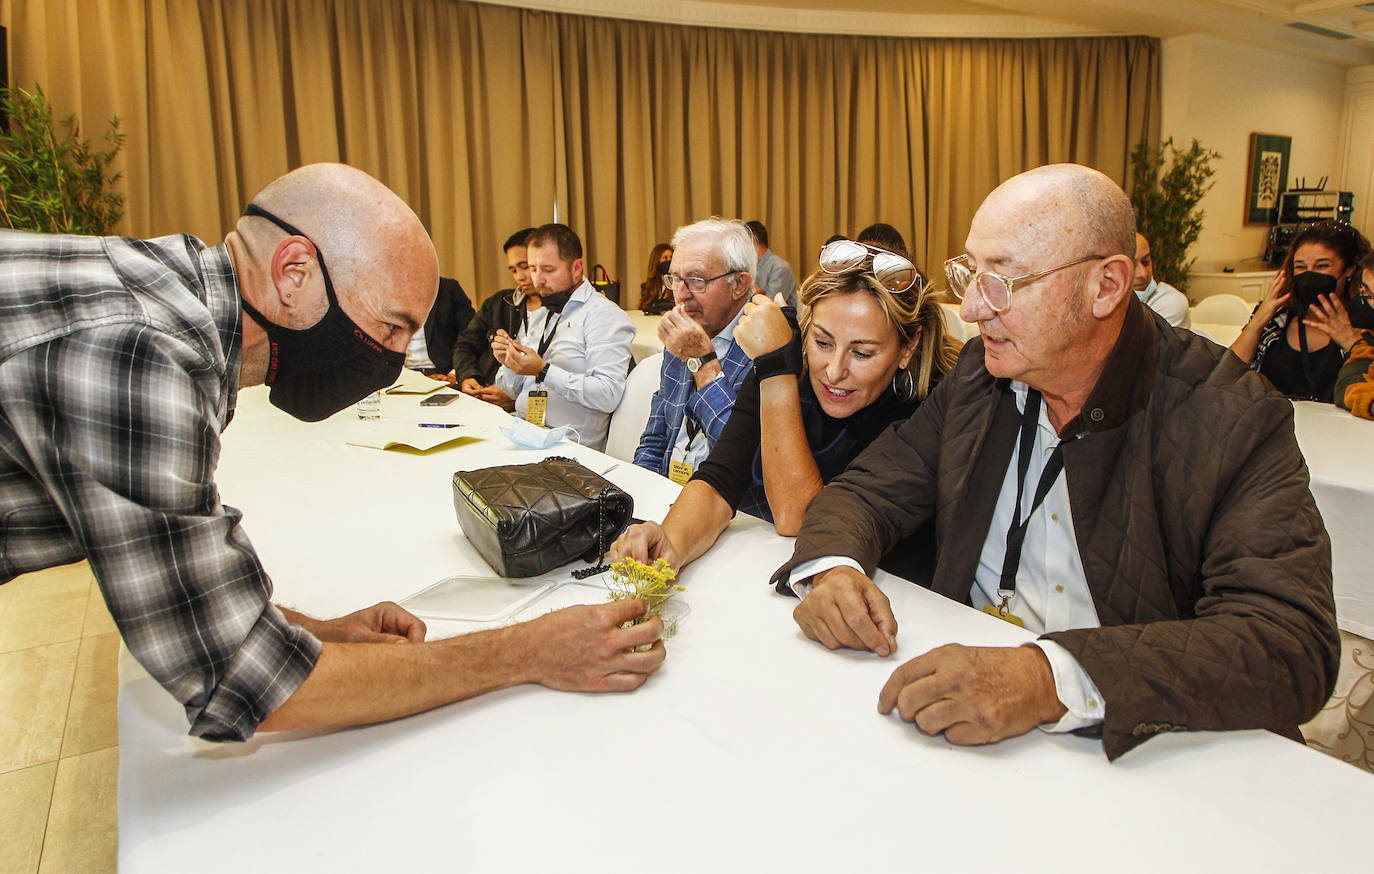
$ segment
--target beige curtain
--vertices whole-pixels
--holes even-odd
[[[950,40],[809,36],[637,23],[444,0],[0,0],[0,22],[10,28],[12,78],[22,85],[41,84],[61,113],[77,112],[90,135],[116,114],[128,136],[123,163],[127,234],[152,235],[183,231],[218,240],[257,188],[294,165],[321,160],[346,161],[375,174],[409,201],[431,229],[444,269],[479,299],[506,284],[499,245],[510,231],[559,217],[582,234],[590,263],[602,262],[625,283],[624,298],[632,302],[650,249],[681,223],[714,214],[765,221],[775,250],[806,275],[821,240],[882,219],[899,228],[929,271],[960,250],[968,223],[981,198],[1006,176],[1049,161],[1081,161],[1124,181],[1131,145],[1159,137],[1159,44],[1153,39]]]

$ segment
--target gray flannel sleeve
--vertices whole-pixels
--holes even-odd
[[[126,645],[151,675],[185,706],[192,734],[215,740],[243,740],[306,679],[319,655],[321,645],[309,632],[286,621],[270,602],[271,584],[239,524],[241,514],[221,504],[213,479],[219,451],[218,401],[220,377],[211,359],[189,345],[142,325],[120,324],[75,333],[12,357],[0,369],[0,408],[32,464],[31,474],[54,500],[89,562]]]

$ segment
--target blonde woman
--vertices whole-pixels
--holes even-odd
[[[820,269],[805,280],[800,291],[803,316],[797,333],[779,302],[757,294],[744,308],[734,338],[755,362],[754,370],[741,387],[732,414],[710,455],[692,477],[662,523],[646,522],[630,527],[611,549],[614,560],[628,555],[647,562],[662,557],[680,569],[710,549],[738,509],[774,523],[780,535],[796,535],[809,500],[893,422],[907,419],[957,359],[958,343],[946,335],[942,314],[924,277],[905,256],[849,240],[837,240],[821,249]]]

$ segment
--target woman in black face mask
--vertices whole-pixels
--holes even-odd
[[[1374,253],[1360,260],[1360,272],[1354,281],[1348,310],[1349,319],[1359,332],[1358,337],[1338,375],[1334,395],[1335,404],[1361,418],[1374,419],[1374,370],[1370,369],[1374,361]]]
[[[665,299],[669,302],[667,307],[671,307],[672,296],[664,286],[663,277],[667,274],[674,251],[668,243],[658,243],[650,253],[645,280],[641,284],[641,292],[639,300],[639,309],[647,312],[655,301]]]
[[[1290,397],[1331,403],[1338,372],[1364,326],[1356,324],[1368,318],[1364,308],[1351,309],[1352,289],[1358,287],[1359,262],[1372,251],[1370,243],[1350,224],[1325,221],[1305,228],[1294,237],[1287,258],[1231,350]]]

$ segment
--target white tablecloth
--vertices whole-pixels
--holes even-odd
[[[1294,402],[1296,434],[1311,474],[1311,489],[1332,541],[1334,590],[1338,622],[1341,628],[1367,638],[1374,638],[1374,451],[1374,422],[1360,419],[1331,405],[1307,401]]]
[[[1360,870],[1367,866],[1368,806],[1349,803],[1369,791],[1368,775],[1266,732],[1159,736],[1112,766],[1095,740],[1037,732],[988,748],[958,748],[875,711],[878,691],[897,663],[947,641],[1014,645],[1027,633],[899,580],[882,579],[901,624],[899,658],[827,651],[804,638],[791,618],[793,602],[773,593],[764,581],[791,548],[767,526],[741,515],[713,551],[682,574],[691,611],[658,674],[632,695],[584,695],[521,686],[387,724],[344,731],[265,735],[245,744],[219,746],[188,738],[182,708],[125,656],[120,681],[119,865],[124,872],[301,870],[654,871],[767,870],[771,871]],[[240,413],[226,434],[219,478],[224,501],[245,510],[245,528],[274,577],[279,601],[317,615],[335,615],[385,598],[399,599],[446,575],[486,572],[453,521],[450,480],[453,470],[555,453],[508,452],[502,438],[415,455],[343,446],[351,412],[322,425],[303,425],[264,407],[260,389],[241,394]],[[635,494],[641,517],[660,518],[677,489],[663,478],[566,443],[556,452],[576,456]],[[501,413],[467,400],[422,415],[431,421],[499,420]],[[421,420],[414,399],[387,397],[383,414]]]

